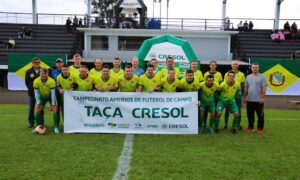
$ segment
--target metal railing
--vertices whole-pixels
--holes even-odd
[[[202,30],[206,31],[215,30],[224,30],[224,21],[221,19],[207,19],[185,18],[153,18],[160,21],[160,29],[165,29],[188,30]],[[83,20],[83,25],[87,25],[88,17],[84,14],[57,14],[41,13],[37,13],[37,20],[38,24],[57,24],[62,25],[66,23],[66,18],[70,17],[72,21],[75,15]],[[241,21],[243,22],[248,21],[252,21],[254,25],[254,29],[273,29],[275,24],[275,19],[255,18],[229,18],[230,22],[229,29],[237,29],[237,24]],[[32,24],[32,14],[30,13],[5,12],[0,12],[0,23],[13,23],[28,24]],[[290,25],[294,22],[300,26],[300,19],[280,19],[279,23],[279,27],[283,28],[284,22],[289,21]],[[89,18],[93,27],[99,27],[96,22],[97,17],[94,16]],[[112,28],[112,25],[108,25],[110,26],[104,28]],[[138,18],[135,18],[134,21],[138,21]]]

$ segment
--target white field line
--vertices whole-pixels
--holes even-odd
[[[133,145],[134,135],[128,134],[125,139],[124,142],[123,150],[119,158],[118,166],[114,176],[112,179],[115,180],[124,180],[128,179],[128,173],[130,169],[130,164],[132,156],[133,149]]]

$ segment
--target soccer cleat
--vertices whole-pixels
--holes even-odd
[[[219,133],[219,129],[217,128],[214,129],[215,133]]]
[[[255,132],[257,132],[257,134],[263,134],[263,129],[259,129]]]
[[[228,128],[228,124],[225,124],[224,129],[227,129]]]
[[[28,128],[33,128],[34,126],[34,124],[32,123],[28,123]]]
[[[254,129],[252,128],[247,128],[246,127],[245,132],[249,132],[247,133],[253,132]]]
[[[60,131],[58,127],[54,127],[53,130],[55,134],[61,133],[60,132]]]
[[[237,126],[238,131],[239,130],[243,130],[243,127],[241,126]]]
[[[214,128],[209,128],[209,132],[212,134],[215,134],[215,132]]]

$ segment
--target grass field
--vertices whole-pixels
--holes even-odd
[[[227,130],[222,130],[219,134],[213,135],[209,134],[195,135],[136,135],[134,139],[132,159],[130,166],[129,179],[248,179],[299,179],[300,147],[300,111],[286,110],[266,110],[265,134],[261,134],[240,132],[234,135]],[[57,135],[50,132],[43,136],[34,135],[27,127],[27,105],[0,105],[0,179],[111,179],[114,175],[118,164],[118,160],[123,148],[123,143],[126,135],[112,134],[62,134]],[[50,115],[47,111],[45,118],[49,130],[52,125]],[[243,114],[243,126],[246,126],[245,112]]]

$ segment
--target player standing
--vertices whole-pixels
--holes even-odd
[[[139,81],[139,90],[137,91],[146,92],[157,92],[161,90],[161,78],[159,74],[158,73],[154,74],[154,66],[152,65],[148,65],[146,73],[140,76]]]
[[[118,84],[121,92],[136,92],[139,85],[139,77],[136,75],[132,73],[132,67],[129,65],[128,64],[125,68],[124,75],[119,78]]]
[[[102,92],[113,91],[117,91],[118,89],[118,76],[111,76],[110,73],[109,67],[106,65],[104,65],[102,69],[102,76],[94,79],[95,85],[95,89],[98,91]]]

